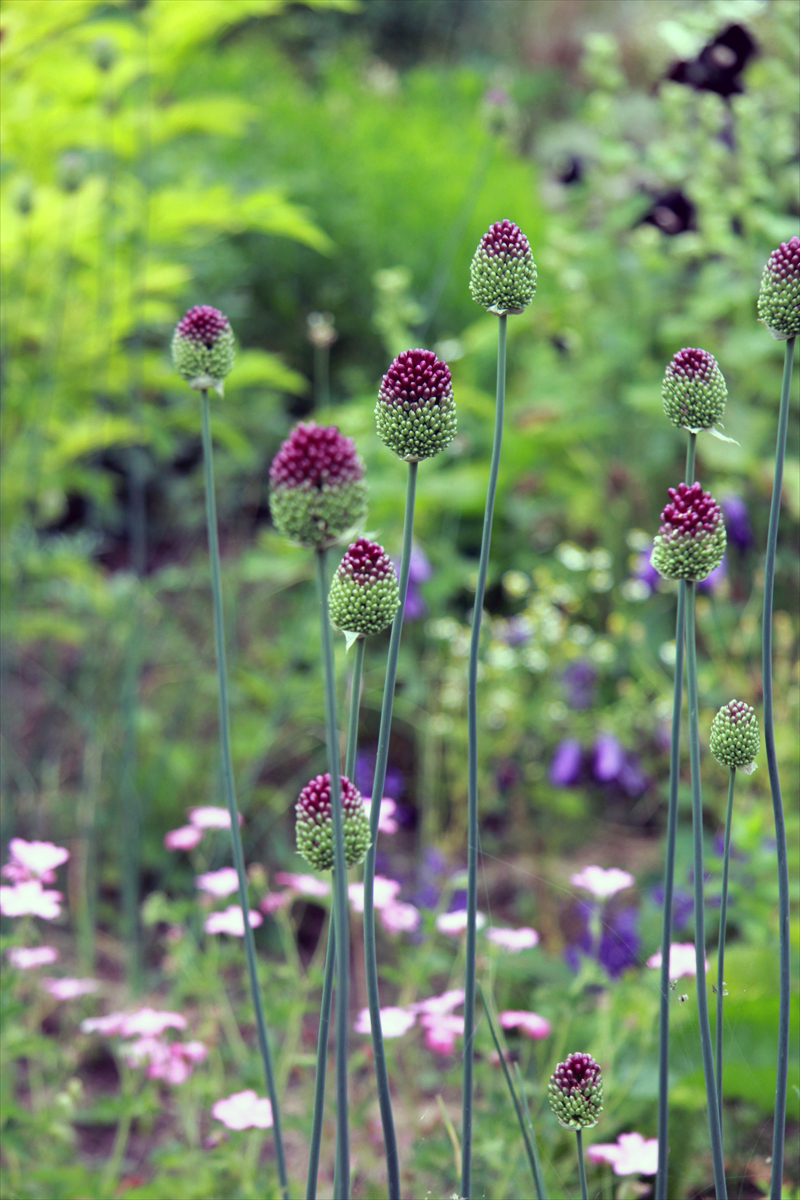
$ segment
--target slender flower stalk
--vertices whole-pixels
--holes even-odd
[[[596,1126],[603,1107],[603,1084],[600,1066],[590,1054],[575,1052],[568,1055],[565,1061],[558,1064],[548,1084],[548,1098],[555,1116],[563,1127],[574,1130],[576,1134],[581,1194],[582,1200],[588,1200],[588,1196],[582,1140],[583,1129]]]
[[[582,1200],[588,1200],[588,1192],[582,1138],[582,1130],[577,1128],[576,1133],[577,1149],[580,1183]]]
[[[736,775],[736,767],[729,767],[729,782],[724,841],[722,885],[718,945],[718,958],[715,1045],[715,1064],[717,1091],[717,1102],[720,1118],[723,1110],[723,1001],[725,993],[724,970],[724,961],[726,940],[729,866],[733,805]],[[721,1124],[720,1129],[721,1144],[724,1152],[724,1138]]]

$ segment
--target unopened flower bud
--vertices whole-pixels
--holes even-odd
[[[218,310],[208,305],[201,305],[190,308],[176,327],[171,345],[173,363],[179,374],[196,390],[206,390],[212,388],[222,394],[225,378],[233,368],[235,347],[234,336],[227,317]]]
[[[660,530],[655,539],[651,560],[652,564],[663,577],[674,580],[683,579],[689,582],[704,580],[721,562],[726,548],[726,533],[721,509],[709,492],[704,492],[700,483],[696,482],[691,485],[682,482],[678,488],[667,489],[671,499],[662,512]]]
[[[433,456],[451,443],[456,431],[456,415],[450,370],[431,350],[410,349],[401,353],[392,363],[382,381],[375,410],[377,432],[382,441],[403,460],[416,461]]]
[[[746,768],[752,764],[760,748],[760,734],[755,710],[744,701],[732,700],[718,711],[712,722],[709,743],[711,752],[721,765],[736,768]]]
[[[366,515],[367,491],[363,464],[352,439],[345,437],[336,426],[324,427],[311,422],[298,424],[280,448],[270,467],[270,508],[275,527],[291,541],[318,550],[334,545],[342,536],[359,525]]]
[[[334,868],[334,836],[330,773],[314,777],[303,789],[296,804],[296,835],[298,852],[317,870],[324,871]],[[370,842],[369,820],[361,793],[346,776],[341,776],[340,781],[345,858],[347,868],[362,862]]]
[[[676,353],[666,370],[662,386],[662,395],[665,413],[674,424],[694,432],[712,427],[724,411],[727,395],[725,380],[714,357],[705,350],[696,348],[685,348]]]
[[[771,254],[764,269],[757,304],[758,317],[768,328],[775,339],[784,340],[800,334],[800,238],[796,234],[786,243],[781,243]]]
[[[470,290],[473,299],[491,312],[501,315],[522,312],[534,297],[537,281],[537,271],[528,239],[514,222],[506,219],[493,224],[483,236],[473,257],[470,269]]]
[[[572,1130],[581,1130],[596,1125],[602,1108],[603,1088],[600,1066],[590,1054],[576,1052],[569,1054],[564,1062],[558,1064],[549,1082],[548,1095],[551,1107],[561,1125]]]
[[[330,589],[329,602],[330,618],[335,627],[344,632],[365,635],[376,634],[390,625],[400,604],[398,580],[394,565],[381,545],[362,537],[349,546],[336,572]]]

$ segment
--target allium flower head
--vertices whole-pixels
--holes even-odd
[[[550,1079],[548,1092],[551,1108],[562,1126],[576,1131],[596,1125],[602,1108],[603,1090],[601,1071],[598,1062],[589,1054],[576,1052],[569,1054],[564,1062],[559,1063]]]
[[[234,336],[227,317],[218,310],[208,305],[201,305],[190,308],[176,327],[172,341],[172,356],[175,369],[196,390],[216,389],[222,395],[225,376],[229,374],[233,366],[235,345]]]
[[[330,618],[335,627],[343,631],[361,635],[376,634],[390,625],[400,604],[398,580],[394,565],[381,545],[362,537],[349,546],[334,576],[329,595]]]
[[[349,530],[361,523],[366,513],[367,486],[364,477],[364,466],[352,439],[345,437],[336,426],[322,426],[310,422],[298,424],[280,448],[270,467],[270,505],[273,522],[278,530],[291,541],[318,550],[331,546]]]
[[[662,576],[669,579],[683,579],[694,582],[705,579],[722,561],[726,544],[725,527],[720,506],[708,492],[704,492],[700,483],[696,482],[691,485],[682,482],[677,488],[669,488],[670,501],[662,512],[660,530],[654,541],[652,563]]]
[[[717,760],[722,765],[734,768],[746,768],[752,764],[760,748],[760,736],[758,723],[754,709],[745,702],[733,699],[720,709],[712,721],[709,744],[712,753]]]
[[[473,300],[490,311],[499,315],[522,312],[534,297],[537,281],[537,270],[528,240],[514,222],[506,219],[493,224],[483,236],[473,257],[470,269],[470,289]]]
[[[724,378],[713,355],[702,349],[694,348],[683,348],[675,354],[671,362],[667,367],[662,385],[662,396],[665,413],[675,425],[693,432],[711,427],[723,414],[727,397],[727,389]]]
[[[314,778],[303,788],[296,804],[296,834],[298,850],[317,871],[331,870],[334,865],[334,835],[331,796],[331,778],[329,772]],[[370,826],[361,794],[346,776],[341,776],[340,780],[345,856],[347,868],[356,865],[364,859],[370,840]]]
[[[764,269],[757,304],[758,317],[768,328],[775,339],[784,340],[800,334],[800,237],[795,235],[786,243],[781,243],[771,254]]]
[[[404,461],[417,461],[434,456],[451,442],[456,432],[456,414],[450,370],[431,350],[410,349],[401,353],[392,363],[382,381],[375,409],[377,432],[382,441]]]

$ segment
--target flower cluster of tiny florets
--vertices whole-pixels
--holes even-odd
[[[722,562],[726,544],[726,533],[720,506],[708,492],[704,492],[700,483],[696,482],[691,485],[684,483],[668,490],[671,499],[662,512],[660,530],[654,541],[652,563],[662,576],[669,579],[683,579],[693,582],[704,579]]]
[[[401,458],[408,461],[417,461],[435,455],[452,441],[456,431],[456,416],[450,369],[431,351],[417,348],[402,352],[392,363],[382,381],[375,410],[377,430],[383,442]]]
[[[549,1082],[548,1095],[552,1110],[562,1126],[576,1131],[595,1126],[602,1108],[603,1092],[601,1069],[596,1060],[589,1054],[576,1052],[568,1055],[565,1061],[558,1064]]]
[[[499,315],[510,313],[521,313],[534,297],[537,281],[537,271],[528,239],[514,222],[506,219],[493,224],[483,236],[473,257],[470,270],[470,287],[472,298],[486,309]]]
[[[747,767],[752,763],[760,749],[760,733],[755,710],[745,702],[734,699],[720,709],[712,721],[709,744],[712,753],[721,765],[736,768]]]
[[[335,627],[343,631],[364,636],[380,632],[391,623],[400,604],[398,580],[394,565],[381,545],[362,537],[349,546],[332,582],[329,598],[330,618]]]
[[[785,340],[800,334],[800,238],[796,234],[786,243],[781,243],[771,254],[764,269],[757,305],[758,316],[767,326],[775,338]]]
[[[666,370],[662,386],[662,396],[665,413],[674,424],[694,432],[711,427],[723,414],[727,396],[727,389],[724,378],[713,355],[700,348],[684,348],[676,353]]]
[[[174,366],[180,375],[196,389],[221,388],[224,380],[231,370],[234,362],[235,341],[228,319],[223,313],[209,305],[199,305],[189,310],[177,325],[172,340],[172,354]]]
[[[333,544],[365,518],[367,487],[364,477],[364,465],[356,450],[353,440],[342,435],[336,426],[324,427],[312,422],[296,426],[289,438],[282,444],[270,467],[270,508],[275,527],[291,541],[319,550]]]
[[[314,777],[302,790],[296,804],[296,829],[297,849],[315,869],[323,871],[334,868],[334,832],[330,773]],[[369,821],[361,793],[346,776],[340,776],[340,783],[345,859],[348,868],[362,862],[370,841]]]

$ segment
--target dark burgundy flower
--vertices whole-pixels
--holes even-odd
[[[670,69],[666,78],[696,89],[712,91],[726,98],[744,91],[741,75],[751,58],[758,54],[758,47],[751,35],[741,24],[731,24],[704,46],[695,59],[676,62]]]

